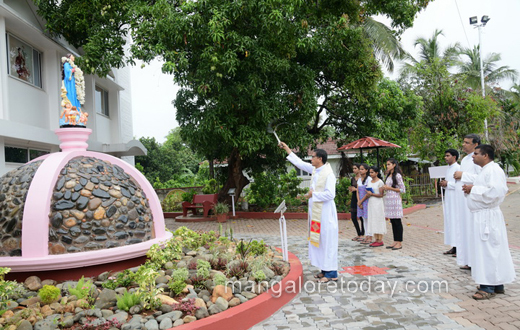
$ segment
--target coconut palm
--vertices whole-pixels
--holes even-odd
[[[409,55],[402,47],[400,42],[397,37],[395,32],[383,23],[377,21],[370,17],[366,17],[362,25],[366,38],[371,40],[375,56],[384,67],[391,73],[394,71],[394,59],[402,60],[408,57]]]
[[[438,38],[440,35],[444,35],[442,30],[436,29],[429,40],[422,37],[416,38],[414,45],[415,47],[420,46],[419,60],[409,55],[406,59],[411,63],[405,63],[405,64],[401,71],[401,76],[407,76],[413,73],[414,66],[421,62],[423,62],[428,65],[432,64],[436,60],[440,60],[442,64],[448,68],[455,65],[460,49],[460,44],[456,43],[453,45],[449,45],[442,53]]]
[[[481,90],[480,59],[480,50],[478,45],[471,48],[465,48],[461,49],[460,54],[462,58],[457,63],[460,74],[462,74],[467,85],[475,90]],[[485,83],[491,85],[498,83],[501,80],[508,79],[515,80],[518,76],[518,72],[515,70],[507,66],[498,66],[497,62],[501,60],[501,55],[497,53],[492,53],[483,58],[483,64],[482,62]]]

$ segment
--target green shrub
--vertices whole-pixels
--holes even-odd
[[[0,310],[4,309],[8,301],[12,300],[16,300],[23,297],[27,291],[24,286],[24,285],[15,281],[5,281],[4,278],[6,274],[10,272],[11,269],[6,267],[0,267]]]
[[[263,255],[267,252],[267,248],[266,245],[263,240],[260,241],[252,240],[249,247],[249,254],[253,256],[258,256]]]
[[[336,192],[335,201],[336,207],[338,212],[342,213],[346,213],[350,212],[350,204],[352,193],[348,189],[351,185],[351,181],[349,177],[345,177],[340,179],[336,186]]]
[[[130,293],[126,290],[123,295],[118,297],[117,298],[117,305],[118,309],[123,310],[128,312],[130,308],[140,303],[140,298],[138,294],[134,293]]]
[[[87,299],[87,301],[90,296],[90,294],[92,287],[92,282],[90,282],[90,280],[85,281],[85,279],[82,275],[82,278],[78,281],[76,286],[73,288],[69,285],[68,290],[69,288],[69,294],[74,295],[79,299]]]
[[[227,279],[225,275],[221,273],[216,273],[214,277],[213,276],[213,281],[215,286],[218,285],[226,285]]]
[[[207,261],[200,259],[198,259],[197,262],[197,276],[199,276],[205,279],[209,278],[210,276],[211,264]]]
[[[52,285],[45,285],[38,291],[38,295],[40,298],[42,303],[46,305],[50,304],[54,302],[59,301],[58,300],[60,296],[60,289]]]
[[[276,203],[276,196],[278,196],[278,189],[279,173],[267,172],[264,171],[253,176],[254,180],[250,185],[246,193],[246,197],[250,204],[254,204],[263,209],[264,209]]]
[[[173,294],[176,296],[180,294],[185,289],[186,285],[186,284],[184,281],[180,280],[174,280],[172,279],[168,282],[168,286]]]
[[[254,277],[256,281],[262,281],[266,279],[266,276],[263,270],[260,270],[258,271],[253,274],[253,278]]]
[[[173,271],[171,277],[173,281],[181,281],[183,282],[187,280],[189,276],[189,272],[187,268],[180,268]]]
[[[188,191],[183,193],[182,196],[182,201],[190,202],[190,204],[193,200],[193,197],[197,194],[196,190],[192,189],[191,189]]]
[[[202,189],[202,193],[205,194],[215,194],[219,192],[222,187],[222,185],[219,185],[215,179],[210,179],[205,185]]]

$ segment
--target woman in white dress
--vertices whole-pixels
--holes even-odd
[[[373,234],[376,241],[368,246],[372,247],[379,247],[384,245],[383,240],[383,235],[387,232],[386,228],[385,215],[384,202],[383,198],[384,194],[384,183],[377,167],[371,166],[369,172],[370,180],[368,180],[367,187],[367,196],[369,196],[368,207],[368,231]]]

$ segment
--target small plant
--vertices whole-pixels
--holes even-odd
[[[105,320],[104,322],[100,322],[98,321],[99,319],[93,316],[86,316],[86,322],[82,325],[79,328],[74,326],[70,329],[79,330],[107,330],[115,328],[117,329],[121,329],[122,325],[122,324],[118,322],[115,318],[111,320]]]
[[[194,260],[192,260],[188,263],[187,268],[190,270],[196,270],[197,268],[197,262]]]
[[[243,260],[238,261],[232,264],[228,265],[228,276],[231,277],[241,278],[242,277],[247,273],[249,269],[249,263]]]
[[[24,296],[26,292],[25,287],[21,284],[15,281],[5,281],[4,278],[6,274],[10,272],[11,269],[7,267],[0,267],[0,310],[4,310],[6,308],[8,301],[12,300],[16,300]]]
[[[183,282],[187,280],[189,276],[189,272],[188,269],[184,268],[181,268],[174,270],[171,275],[172,280],[175,281],[181,281]]]
[[[201,259],[197,260],[197,276],[199,276],[206,279],[209,278],[210,274],[211,266],[209,262]]]
[[[227,279],[225,275],[221,273],[216,273],[214,277],[213,276],[213,281],[215,286],[218,285],[225,285],[227,281]]]
[[[157,296],[163,292],[164,288],[157,288],[155,284],[155,280],[159,273],[153,268],[156,267],[152,264],[145,264],[140,267],[136,273],[135,278],[139,285],[137,291],[140,296],[141,302],[144,309],[154,309],[160,307],[161,303],[159,298]]]
[[[252,239],[246,244],[243,240],[242,238],[240,241],[236,242],[236,251],[239,255],[242,260],[245,260],[250,251],[252,240]]]
[[[227,259],[223,258],[214,258],[210,259],[211,268],[215,270],[226,270],[227,263]]]
[[[253,277],[254,277],[256,281],[264,281],[266,279],[266,275],[265,275],[264,271],[260,270],[258,271],[254,273],[253,272]]]
[[[229,213],[229,207],[227,204],[218,202],[219,203],[216,203],[214,207],[214,211],[216,215],[223,214],[225,214]]]
[[[266,245],[263,240],[259,241],[254,240],[252,241],[251,241],[249,249],[249,254],[255,256],[259,256],[263,255],[267,252],[267,248]]]
[[[195,298],[191,298],[186,300],[181,302],[182,303],[172,305],[173,309],[173,310],[177,310],[182,312],[186,314],[187,315],[194,316],[196,311],[200,308],[196,306],[195,305]]]
[[[140,303],[140,298],[138,294],[132,293],[125,291],[123,295],[118,297],[117,300],[117,307],[121,310],[127,311],[128,312],[130,308]]]
[[[190,204],[193,200],[193,197],[197,194],[196,190],[192,189],[190,189],[190,190],[182,194],[182,201],[190,202]]]
[[[58,300],[60,296],[60,289],[52,285],[45,285],[38,291],[38,295],[40,298],[42,303],[46,305],[58,301]]]
[[[90,282],[90,280],[85,281],[85,278],[82,276],[80,280],[78,281],[76,286],[73,288],[69,285],[68,289],[70,294],[75,296],[79,299],[84,299],[88,300],[90,297],[90,293],[92,289],[92,282]]]
[[[174,281],[173,279],[168,282],[168,286],[173,294],[175,295],[173,296],[177,296],[186,288],[186,284],[184,281],[176,280]]]
[[[193,275],[195,276],[191,276],[189,280],[194,287],[197,288],[201,289],[205,288],[205,286],[206,278],[203,277],[199,275]]]

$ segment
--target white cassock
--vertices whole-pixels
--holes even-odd
[[[317,168],[310,187],[313,191],[312,196],[308,202],[309,225],[312,212],[312,204],[314,201],[323,202],[321,218],[321,231],[319,248],[309,243],[309,258],[312,265],[323,271],[336,271],[338,267],[338,220],[336,207],[334,199],[335,197],[336,177],[332,172],[329,176],[328,175],[324,191],[320,192],[314,191],[314,187],[323,167]],[[315,168],[309,163],[303,161],[293,153],[286,156],[290,162],[298,168],[309,173],[313,172]]]
[[[472,228],[473,216],[468,207],[467,202],[467,197],[461,209],[461,215],[459,225],[460,239],[460,243],[457,247],[457,264],[461,266],[467,265],[471,267],[472,263],[471,256],[473,252],[470,237],[472,237]],[[481,167],[473,163],[473,152],[463,158],[461,162],[460,169],[463,173],[461,180],[462,184],[472,184],[476,177],[481,172]]]
[[[460,244],[460,219],[462,206],[465,205],[464,194],[462,190],[462,184],[460,180],[457,180],[453,177],[454,173],[460,169],[460,165],[455,162],[454,164],[450,165],[446,173],[447,186],[445,187],[444,210],[444,244],[456,247]]]
[[[473,215],[472,238],[472,277],[477,284],[488,285],[500,285],[510,283],[515,279],[515,270],[509,248],[506,228],[502,212],[499,206],[503,201],[508,190],[504,171],[493,161],[483,167],[481,172],[474,180],[472,189],[467,198],[468,205]]]

